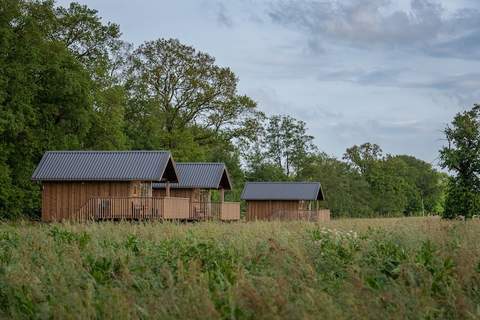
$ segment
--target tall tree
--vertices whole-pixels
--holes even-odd
[[[92,120],[92,129],[89,133],[87,146],[97,149],[125,149],[128,145],[125,129],[124,117],[126,102],[125,91],[122,86],[123,82],[122,76],[128,55],[131,46],[120,39],[120,29],[118,25],[110,22],[103,23],[97,11],[74,2],[67,7],[58,6],[54,9],[55,23],[50,38],[63,42],[68,49],[85,67],[89,72],[92,80],[91,93],[93,107]]]
[[[230,69],[217,66],[213,57],[181,43],[175,39],[161,39],[145,43],[135,50],[131,56],[126,85],[129,101],[127,116],[130,136],[136,147],[147,148],[157,148],[162,147],[174,150],[182,146],[178,142],[187,131],[192,135],[193,142],[199,144],[205,143],[216,134],[221,132],[227,139],[243,134],[243,126],[255,113],[255,103],[249,98],[237,93],[238,80]],[[203,129],[199,131],[194,128]]]
[[[91,81],[88,73],[83,66],[60,41],[52,40],[51,33],[57,23],[51,2],[36,2],[7,0],[0,3],[0,31],[2,44],[0,48],[0,113],[0,177],[2,181],[0,191],[0,217],[18,216],[23,212],[33,215],[39,208],[39,187],[30,181],[30,177],[43,152],[48,149],[85,148],[84,142],[91,124]]]
[[[61,41],[90,72],[92,76],[99,80],[105,80],[109,76],[113,76],[118,66],[118,61],[116,53],[124,47],[124,43],[120,39],[120,29],[118,25],[111,22],[103,23],[96,10],[88,8],[87,6],[73,2],[67,7],[58,6],[53,10],[56,17],[51,36],[53,39]]]
[[[480,105],[476,104],[471,110],[465,111],[457,114],[450,125],[444,131],[448,144],[440,150],[441,166],[454,174],[450,179],[448,189],[445,206],[445,217],[452,218],[461,215],[467,218],[480,212],[480,123]]]
[[[355,145],[347,149],[344,155],[343,159],[349,163],[363,174],[367,174],[371,168],[377,161],[383,157],[382,150],[379,145],[370,143],[367,142],[359,146]]]
[[[443,210],[442,197],[444,190],[442,179],[443,179],[443,175],[433,168],[431,164],[411,156],[405,155],[399,155],[388,158],[389,161],[396,161],[400,160],[404,165],[400,167],[396,170],[397,174],[401,176],[406,180],[409,189],[407,195],[408,201],[406,212],[438,213]]]
[[[289,116],[274,115],[268,119],[266,126],[264,141],[263,141],[266,151],[267,156],[279,167],[284,168],[285,174],[290,176],[300,169],[308,155],[317,149],[313,143],[313,136],[307,135],[306,123]]]
[[[355,145],[347,149],[344,155],[343,159],[367,181],[371,195],[371,201],[370,206],[375,213],[383,215],[390,215],[392,214],[399,215],[403,214],[407,201],[406,194],[406,183],[402,178],[396,174],[397,170],[405,165],[399,161],[388,161],[389,156],[385,157],[379,145],[370,143],[365,143],[359,146]]]

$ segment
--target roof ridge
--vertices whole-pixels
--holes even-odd
[[[164,150],[48,150],[50,151],[45,151],[45,153],[170,153],[170,151]]]
[[[245,183],[256,184],[320,184],[320,182],[316,181],[248,181]]]
[[[208,164],[212,164],[225,165],[225,163],[221,162],[176,162],[177,166],[179,163],[180,165],[183,164],[193,164],[197,165]]]

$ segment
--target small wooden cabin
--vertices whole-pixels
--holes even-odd
[[[75,219],[84,211],[89,212],[95,215],[107,213],[111,215],[118,214],[125,215],[121,218],[127,218],[135,212],[144,216],[153,213],[152,184],[158,182],[177,183],[178,178],[174,162],[169,152],[161,151],[50,151],[45,153],[31,179],[42,182],[42,221],[54,221]],[[148,203],[144,199],[151,199]]]
[[[319,201],[325,200],[320,182],[247,182],[241,195],[241,199],[246,201],[247,207],[246,220],[294,220],[299,219],[316,221],[329,219],[329,210],[321,209]]]
[[[239,203],[225,203],[224,201],[224,194],[226,190],[231,190],[232,186],[228,171],[224,163],[176,163],[176,168],[179,180],[177,183],[153,183],[153,197],[163,197],[167,195],[169,186],[171,197],[189,198],[192,218],[203,216],[202,217],[211,215],[218,211],[222,210],[221,205],[224,202],[223,209],[229,211],[227,206],[235,206],[235,215],[239,217]],[[212,191],[218,191],[218,201],[212,201]]]

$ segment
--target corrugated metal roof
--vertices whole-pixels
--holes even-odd
[[[231,182],[226,167],[224,163],[176,163],[176,167],[179,179],[179,183],[172,183],[170,188],[191,188],[214,189],[222,188],[229,190],[231,189]],[[165,188],[165,183],[155,183],[152,188]]]
[[[44,154],[32,177],[33,180],[46,181],[62,181],[66,180],[71,181],[130,181],[134,180],[155,181],[161,181],[164,176],[176,177],[174,164],[170,153],[165,151],[49,151]]]
[[[241,195],[241,199],[246,200],[324,200],[321,184],[318,182],[247,182]]]

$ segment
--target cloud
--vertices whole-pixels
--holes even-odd
[[[324,1],[300,0],[286,0],[279,2],[272,3],[269,10],[269,15],[273,22],[286,27],[297,29],[306,35],[308,47],[317,42],[314,47],[322,47],[326,43],[342,44],[356,48],[367,48],[378,47],[382,48],[421,51],[427,55],[449,57],[472,58],[472,53],[480,53],[480,13],[478,9],[472,8],[458,9],[452,13],[444,8],[440,3],[427,0],[412,0],[408,9],[400,9],[394,6],[394,2],[386,0],[348,0],[339,2],[331,0]]]
[[[333,81],[342,82],[346,82],[363,86],[386,87],[390,87],[410,90],[433,90],[445,94],[454,100],[457,105],[464,106],[468,105],[480,96],[480,72],[465,72],[452,75],[441,75],[431,74],[427,76],[420,77],[418,73],[415,69],[396,67],[389,67],[387,68],[374,68],[365,70],[361,68],[348,69],[324,73],[318,76],[317,80],[324,82]]]
[[[381,146],[385,153],[396,154],[414,154],[429,162],[436,164],[438,155],[438,150],[442,146],[441,131],[444,127],[443,122],[419,120],[404,121],[382,120],[371,119],[367,121],[345,120],[338,122],[328,122],[323,126],[315,130],[317,138],[316,141],[321,149],[335,150],[335,154],[340,155],[350,146],[367,142],[376,143]]]
[[[448,41],[436,43],[431,47],[427,49],[427,52],[433,56],[440,57],[455,57],[465,59],[477,59],[480,55],[480,30],[476,30],[467,34]]]
[[[217,21],[219,25],[229,28],[233,28],[233,20],[229,14],[225,5],[221,2],[220,1],[217,5]]]
[[[376,68],[367,70],[360,68],[349,70],[345,70],[335,71],[323,74],[318,77],[318,80],[323,81],[344,81],[364,85],[387,86],[392,86],[397,87],[402,86],[399,77],[408,71],[408,69],[397,67],[392,68]]]

